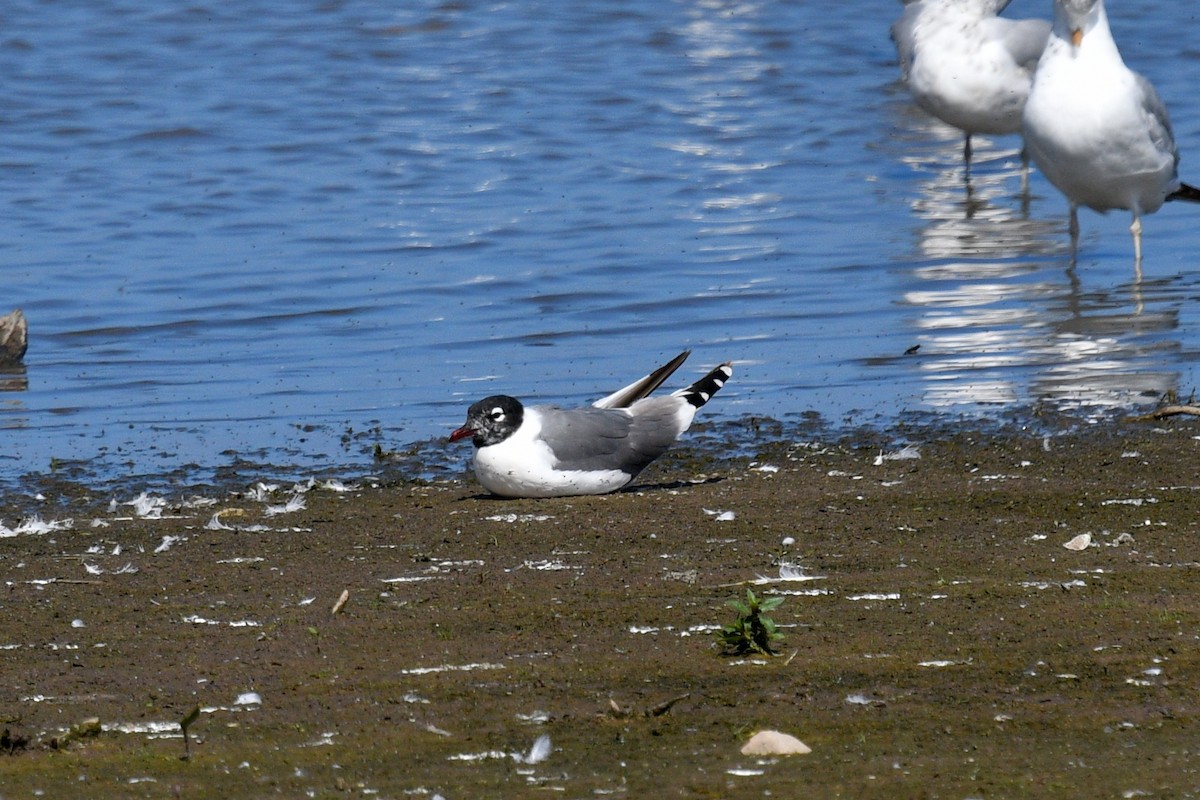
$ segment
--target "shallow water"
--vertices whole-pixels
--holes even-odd
[[[603,395],[689,347],[695,350],[677,386],[719,361],[735,360],[736,376],[706,411],[710,419],[816,412],[832,420],[889,420],[905,410],[976,414],[1032,403],[1124,408],[1195,389],[1196,209],[1170,205],[1146,221],[1145,277],[1135,282],[1126,214],[1082,214],[1084,238],[1077,268],[1069,268],[1064,200],[1035,172],[1027,213],[1021,205],[1017,140],[978,141],[968,200],[957,135],[915,111],[900,85],[887,29],[900,4],[730,3],[593,4],[410,3],[397,10],[359,1],[283,7],[263,1],[169,9],[105,0],[46,13],[41,3],[11,3],[4,13],[0,68],[9,77],[0,127],[0,179],[5,184],[0,312],[21,306],[31,322],[25,369],[0,376],[0,480],[78,460],[100,479],[194,467],[204,473],[246,458],[300,469],[370,464],[373,444],[393,448],[446,435],[472,399],[496,392],[576,404]],[[1171,109],[1185,177],[1200,180],[1199,112],[1187,102],[1200,67],[1196,17],[1173,3],[1115,3],[1109,15],[1127,61],[1151,77]],[[1049,15],[1051,4],[1017,0],[1010,16]]]

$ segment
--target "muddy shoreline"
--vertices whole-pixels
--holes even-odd
[[[704,430],[645,474],[635,489],[607,497],[501,501],[483,496],[467,476],[410,483],[383,463],[378,476],[254,491],[202,485],[142,498],[47,481],[38,531],[15,498],[0,509],[5,626],[1,639],[4,799],[22,797],[513,797],[555,794],[570,797],[1003,797],[1192,796],[1200,793],[1197,571],[1200,567],[1200,425],[1178,421],[1003,425],[967,431],[909,426],[850,434],[750,420],[762,445],[740,445],[734,457],[711,457],[725,431]],[[786,635],[775,657],[723,657],[714,635],[746,588],[785,600],[772,615]],[[812,748],[812,754],[775,759],[742,756],[738,748],[762,727],[793,733]],[[199,705],[185,760],[180,721]],[[552,744],[546,758],[528,764],[531,747],[544,734]]]

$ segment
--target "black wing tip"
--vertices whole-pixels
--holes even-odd
[[[730,360],[719,365],[706,375],[691,385],[679,391],[677,395],[683,398],[696,409],[703,407],[725,384],[732,377],[733,365]]]
[[[1179,188],[1165,198],[1169,201],[1179,200],[1200,203],[1200,188],[1195,187],[1185,183],[1181,183]]]

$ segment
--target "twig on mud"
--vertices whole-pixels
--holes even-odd
[[[673,705],[689,697],[691,693],[685,693],[676,697],[672,698],[649,709],[646,713],[647,716],[661,716],[669,711]]]
[[[1178,415],[1185,415],[1200,416],[1200,406],[1194,405],[1169,405],[1158,408],[1148,414],[1131,417],[1131,421],[1148,421],[1167,418],[1168,417]]]
[[[638,716],[647,717],[656,717],[664,715],[677,703],[689,697],[691,693],[685,693],[675,697],[639,712],[632,707],[622,707],[614,700],[610,698],[610,709],[605,713],[616,719],[623,719]]]

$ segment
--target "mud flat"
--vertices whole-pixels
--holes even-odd
[[[854,437],[771,430],[768,443],[734,459],[712,459],[700,448],[682,450],[645,474],[638,489],[607,497],[503,502],[481,496],[469,478],[425,483],[347,476],[335,482],[226,491],[201,486],[169,495],[107,495],[64,486],[34,520],[11,504],[0,508],[3,590],[0,797],[444,797],[1123,797],[1200,795],[1200,471],[1196,421],[1115,422],[1049,432],[1016,425],[983,432],[907,429]],[[721,656],[713,631],[735,618],[727,603],[748,589],[785,602],[771,614],[787,636],[773,657]],[[741,746],[761,728],[799,737],[813,752],[784,758],[742,755]],[[198,707],[185,743],[179,723]]]

